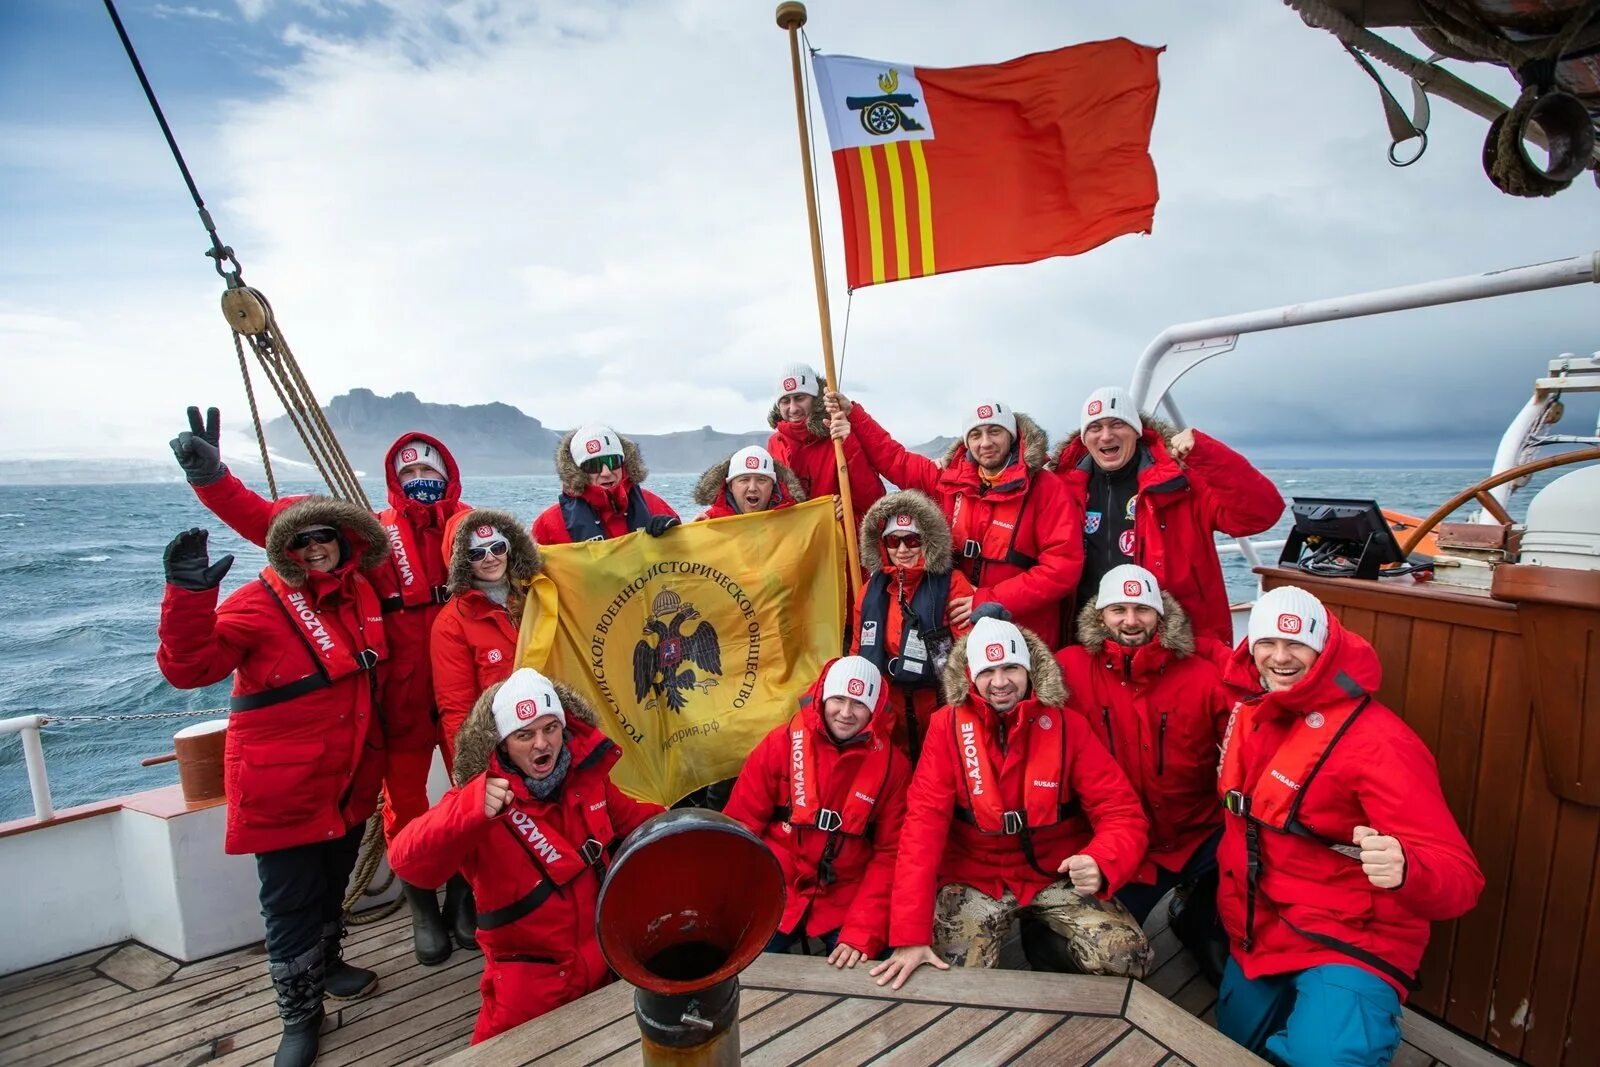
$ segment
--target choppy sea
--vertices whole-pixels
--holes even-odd
[[[175,763],[141,769],[140,759],[170,751],[172,732],[195,719],[108,719],[103,717],[226,708],[229,682],[187,693],[170,687],[155,667],[156,631],[163,586],[162,551],[173,535],[194,525],[210,528],[213,557],[232,551],[238,560],[224,584],[224,594],[253,578],[265,564],[262,553],[223,527],[181,481],[170,484],[78,485],[61,488],[0,485],[0,718],[36,713],[67,718],[48,724],[42,737],[53,800],[57,809],[175,782]],[[1410,470],[1283,469],[1267,471],[1285,495],[1370,498],[1389,508],[1422,515],[1487,473],[1482,468]],[[466,479],[464,497],[474,504],[506,508],[528,521],[555,500],[558,489],[553,475]],[[0,821],[30,814],[32,807],[19,737],[0,734]],[[696,476],[656,474],[649,484],[687,517],[698,512],[689,501]],[[1255,584],[1241,556],[1223,556],[1231,597],[1249,599]],[[1537,485],[1515,494],[1512,511],[1520,519]],[[381,500],[382,486],[368,484],[370,499]],[[283,491],[312,491],[317,486],[289,484]],[[1266,536],[1282,537],[1288,522]]]

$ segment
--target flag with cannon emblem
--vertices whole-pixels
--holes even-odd
[[[668,806],[704,785],[736,776],[749,753],[768,732],[793,716],[797,700],[841,646],[846,605],[843,536],[829,497],[783,509],[685,524],[656,539],[640,532],[610,540],[541,547],[546,594],[527,597],[517,660],[578,691],[596,707],[602,727],[624,753],[611,778],[630,795]]]
[[[856,287],[919,276],[1082,253],[1120,235],[1150,231],[1158,195],[1155,171],[1148,149],[1158,92],[1157,49],[1119,38],[1036,53],[999,64],[940,69],[836,55],[814,55],[815,78],[830,141],[841,202],[848,284]]]

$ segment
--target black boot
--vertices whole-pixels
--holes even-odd
[[[457,946],[465,950],[477,950],[476,933],[476,914],[474,897],[470,885],[462,875],[456,874],[447,882],[444,907],[444,918],[450,929]]]
[[[1217,912],[1218,873],[1214,868],[1193,882],[1181,885],[1175,890],[1168,911],[1169,925],[1182,945],[1192,953],[1196,960],[1200,974],[1218,988],[1229,956],[1228,939]]]
[[[279,1014],[283,1021],[283,1033],[274,1058],[274,1067],[310,1067],[317,1058],[324,1011],[322,1002],[324,974],[323,945],[319,943],[294,961],[269,961],[269,972],[275,988]]]
[[[341,942],[344,931],[342,920],[323,924],[322,939],[324,954],[324,995],[334,999],[347,1000],[365,997],[376,990],[378,977],[375,971],[354,966],[342,959]]]
[[[452,947],[448,929],[440,913],[436,891],[401,882],[402,888],[410,908],[413,926],[414,952],[418,961],[426,967],[441,964],[451,955]]]

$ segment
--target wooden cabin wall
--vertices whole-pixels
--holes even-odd
[[[1517,609],[1510,604],[1430,588],[1327,579],[1270,568],[1261,571],[1267,588],[1290,583],[1311,590],[1353,631],[1373,643],[1383,665],[1383,684],[1377,697],[1403,717],[1435,754],[1445,795],[1487,878],[1479,905],[1459,921],[1434,925],[1412,1005],[1526,1063],[1546,1067],[1595,1063],[1600,1036],[1600,809],[1559,799],[1548,787],[1525,667]]]

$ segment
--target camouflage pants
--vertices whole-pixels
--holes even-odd
[[[1124,906],[1116,901],[1078,895],[1066,879],[1044,887],[1026,907],[1020,907],[1011,891],[998,900],[962,883],[949,884],[940,888],[935,905],[934,951],[953,966],[993,968],[998,964],[1001,947],[1013,918],[1033,917],[1064,941],[1067,952],[1082,973],[1143,978],[1152,956],[1141,927]]]

